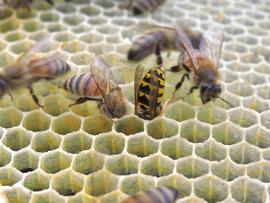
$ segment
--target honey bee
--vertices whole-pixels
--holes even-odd
[[[133,12],[134,15],[139,15],[147,12],[151,12],[153,11],[159,6],[165,2],[165,0],[129,0],[131,1],[129,7]]]
[[[150,190],[143,192],[139,192],[133,195],[122,202],[123,203],[172,203],[176,201],[178,194],[177,190],[167,187],[160,187],[158,188],[154,188]]]
[[[165,69],[162,63],[162,58],[160,54],[160,48],[158,44],[156,47],[157,62],[158,66],[151,69],[146,73],[144,77],[142,77],[143,73],[144,67],[140,65],[136,67],[134,82],[134,87],[135,109],[135,114],[144,119],[151,120],[160,114],[164,110],[161,103],[164,92],[165,82]]]
[[[154,52],[155,47],[158,42],[163,50],[175,50],[177,49],[176,44],[176,29],[172,27],[168,27],[156,25],[142,24],[135,27],[138,31],[141,31],[150,30],[149,32],[136,39],[129,50],[127,56],[128,60],[134,60],[136,61],[141,60],[150,55]],[[198,48],[201,37],[201,33],[191,31],[187,26],[184,26],[183,28],[185,32],[188,36],[194,48]]]
[[[187,72],[182,77],[180,81],[176,84],[174,94],[182,85],[185,79],[186,78],[191,79],[193,85],[187,94],[191,94],[195,89],[200,89],[200,97],[203,104],[205,104],[210,101],[218,98],[222,100],[228,104],[228,105],[232,106],[229,102],[224,99],[220,97],[222,90],[220,85],[218,82],[219,74],[218,70],[220,57],[222,49],[224,34],[223,28],[219,25],[212,25],[208,30],[202,37],[200,42],[199,49],[195,49],[184,31],[181,26],[177,26],[176,30],[177,32],[177,42],[178,48],[183,54],[179,58],[179,66],[183,67]]]
[[[84,73],[73,76],[65,81],[62,87],[67,91],[75,94],[81,96],[81,97],[76,100],[75,103],[69,105],[71,106],[83,103],[89,100],[93,100],[98,101],[100,107],[102,111],[107,117],[112,118],[119,118],[127,114],[128,110],[127,105],[127,100],[124,96],[113,75],[109,67],[101,56],[96,56],[90,66],[91,73]]]
[[[34,58],[34,54],[40,50],[48,41],[48,37],[47,39],[42,40],[31,47],[13,64],[9,66],[4,68],[3,72],[0,75],[0,98],[6,93],[10,95],[11,99],[13,99],[11,92],[11,90],[19,88],[23,86],[27,86],[34,101],[39,107],[44,107],[38,103],[40,102],[34,92],[31,84],[41,79],[46,79],[48,80],[56,78],[56,77],[64,74],[70,70],[70,66],[57,55],[46,57]]]

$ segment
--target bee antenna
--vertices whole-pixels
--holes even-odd
[[[218,96],[219,97],[215,97],[220,99],[231,107],[234,107],[232,104],[223,98]]]

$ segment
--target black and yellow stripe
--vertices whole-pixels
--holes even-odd
[[[162,66],[158,66],[148,71],[141,81],[138,90],[138,103],[139,107],[141,110],[143,115],[139,115],[142,117],[146,119],[153,119],[151,115],[150,114],[151,111],[157,112],[159,111],[157,111],[160,106],[164,92],[165,82],[165,68]],[[151,89],[153,88],[158,88],[157,95],[150,95],[151,93]],[[151,79],[153,82],[153,77],[157,77],[158,84],[151,84]],[[150,105],[153,101],[155,105],[151,107]],[[154,117],[158,115],[153,115]]]

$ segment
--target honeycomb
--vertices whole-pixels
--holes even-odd
[[[11,203],[65,203],[98,203],[115,203],[140,190],[145,190],[158,186],[172,186],[180,190],[178,203],[197,202],[240,202],[251,203],[270,202],[270,112],[269,108],[270,90],[270,1],[234,0],[183,0],[179,1],[169,0],[153,13],[134,17],[130,11],[122,8],[126,0],[76,0],[66,3],[60,0],[52,7],[42,1],[35,1],[32,12],[25,10],[13,11],[5,7],[0,18],[0,64],[2,68],[12,63],[32,44],[49,33],[56,42],[65,46],[50,46],[44,53],[60,52],[66,58],[72,69],[70,75],[81,72],[88,72],[91,59],[95,54],[102,55],[111,67],[112,71],[130,102],[130,110],[133,110],[133,80],[136,63],[126,62],[126,54],[133,40],[140,35],[132,26],[142,22],[156,23],[171,26],[180,22],[202,32],[215,22],[223,24],[225,31],[225,38],[220,70],[223,97],[232,103],[234,107],[230,107],[221,101],[216,101],[202,106],[197,91],[187,97],[186,94],[191,84],[187,81],[179,92],[185,99],[170,105],[164,115],[151,121],[145,121],[131,114],[115,121],[105,118],[99,111],[95,102],[90,102],[69,108],[68,104],[72,103],[76,97],[59,88],[51,81],[40,81],[34,84],[34,89],[44,107],[40,109],[35,105],[26,89],[15,90],[13,102],[6,94],[0,101],[0,188],[0,194],[4,194]],[[182,73],[174,73],[166,72],[166,81],[165,98],[170,96]],[[164,51],[163,55],[165,67],[170,67],[177,62],[178,53],[173,51],[169,57]],[[154,66],[156,61],[154,55],[138,62],[148,68]]]

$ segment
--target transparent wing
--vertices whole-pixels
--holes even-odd
[[[176,40],[176,47],[181,51],[185,50],[189,56],[192,62],[193,66],[194,67],[191,67],[195,73],[198,71],[196,71],[199,67],[195,52],[191,42],[187,35],[184,31],[181,25],[178,25],[176,28],[177,35]]]
[[[135,72],[134,81],[134,92],[135,108],[135,114],[138,114],[138,98],[139,88],[140,82],[142,78],[144,69],[144,67],[140,65],[139,64],[136,68]]]
[[[156,116],[157,106],[159,90],[159,85],[157,72],[153,69],[151,70],[150,87],[150,111],[149,113],[151,118],[154,118]]]
[[[223,26],[217,24],[212,26],[208,29],[208,30],[203,36],[200,42],[200,51],[206,55],[216,66],[218,68],[223,44],[224,36]]]

